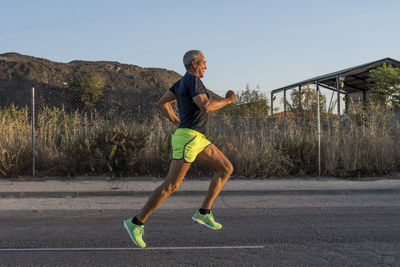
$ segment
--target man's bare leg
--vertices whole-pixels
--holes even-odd
[[[196,159],[205,164],[215,169],[215,172],[209,186],[208,192],[200,208],[210,210],[212,205],[214,201],[221,191],[224,185],[232,173],[233,171],[233,167],[229,160],[226,157],[215,145],[212,144],[207,147],[198,155]]]
[[[164,182],[160,186],[155,189],[140,212],[136,217],[139,220],[144,223],[154,210],[158,208],[162,204],[165,199],[178,189],[186,174],[190,167],[191,163],[187,163],[183,160],[172,160],[168,174]]]

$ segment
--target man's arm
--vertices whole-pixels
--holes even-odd
[[[180,122],[179,118],[176,115],[172,108],[171,104],[176,101],[176,98],[174,94],[169,90],[167,90],[160,99],[157,103],[158,108],[161,110],[164,115],[165,116],[172,122]]]
[[[212,112],[220,109],[234,102],[237,98],[236,94],[232,91],[228,91],[225,98],[224,98],[220,100],[210,100],[207,96],[206,94],[200,94],[192,98],[202,112]]]

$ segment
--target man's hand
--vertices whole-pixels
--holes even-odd
[[[235,100],[236,102],[237,96],[234,91],[230,90],[226,93],[226,94],[225,98],[229,99],[231,102],[232,104]]]
[[[179,119],[172,108],[171,104],[176,101],[176,98],[174,94],[169,90],[167,90],[157,103],[157,105],[164,115],[166,117],[172,122],[177,123],[181,122],[180,121]]]

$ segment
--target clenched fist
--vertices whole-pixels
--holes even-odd
[[[226,98],[232,101],[233,103],[237,98],[237,97],[234,91],[230,90],[226,93],[225,99]]]

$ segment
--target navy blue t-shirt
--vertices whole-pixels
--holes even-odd
[[[178,128],[187,128],[206,134],[208,129],[208,113],[202,113],[196,103],[193,101],[193,97],[202,94],[206,94],[209,99],[209,95],[206,88],[202,82],[197,76],[187,73],[169,89],[176,97],[179,111],[180,123]]]

